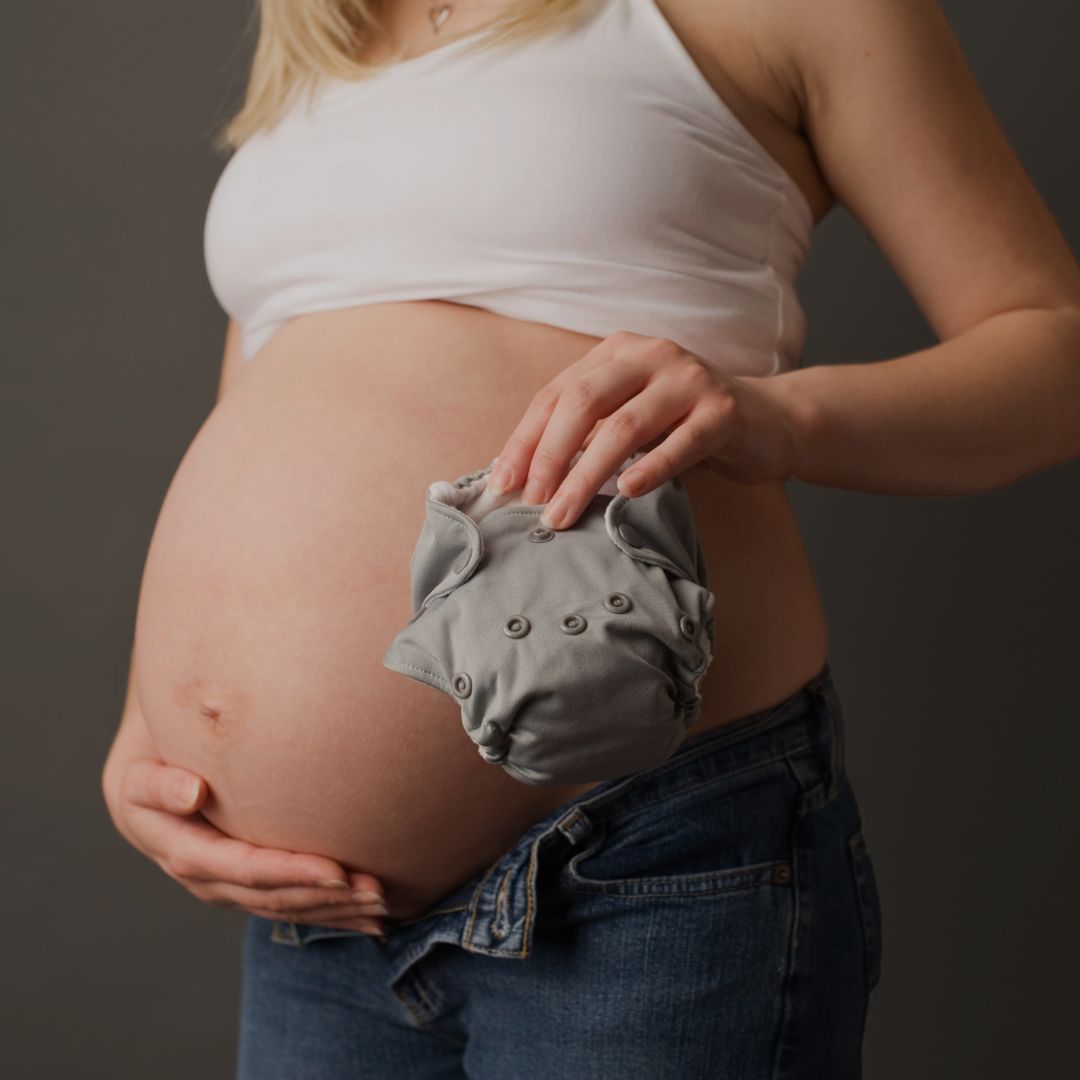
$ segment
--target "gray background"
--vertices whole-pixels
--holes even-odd
[[[5,1077],[228,1078],[234,1057],[242,916],[201,905],[115,835],[100,797],[99,772],[120,713],[142,563],[166,485],[214,400],[226,321],[206,282],[201,245],[205,205],[222,164],[209,140],[242,88],[247,3],[67,3],[4,5],[0,31],[3,147],[2,308],[3,405],[0,695],[5,737],[2,780],[3,922],[0,1071]],[[885,926],[882,982],[871,1003],[865,1062],[870,1079],[1047,1076],[1073,1059],[1077,947],[1075,766],[1080,748],[1077,640],[1080,465],[1072,462],[985,495],[942,499],[867,495],[793,483],[791,488],[829,612],[832,663],[849,725],[848,759],[882,893]],[[1072,0],[1038,0],[1034,4],[948,0],[943,6],[1003,127],[1074,248],[1080,235],[1077,16]],[[800,288],[810,318],[807,363],[859,362],[922,348],[935,340],[910,298],[858,224],[839,206],[818,229]]]

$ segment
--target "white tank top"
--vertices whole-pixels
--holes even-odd
[[[805,318],[793,285],[809,247],[814,215],[798,185],[718,97],[653,0],[596,0],[586,22],[544,37],[469,55],[464,37],[359,81],[327,79],[311,103],[300,93],[277,127],[248,138],[227,162],[210,200],[205,225],[205,256],[210,284],[223,309],[242,326],[242,351],[249,360],[285,321],[300,314],[381,302],[442,299],[601,337],[620,330],[670,339],[728,374],[770,374],[801,365]]]

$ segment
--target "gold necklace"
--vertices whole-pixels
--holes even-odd
[[[428,8],[428,16],[431,23],[434,34],[437,34],[441,26],[451,14],[451,5],[447,3],[432,2]]]

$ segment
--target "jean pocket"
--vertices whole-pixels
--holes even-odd
[[[873,863],[867,848],[861,826],[848,840],[848,848],[862,926],[864,946],[866,986],[868,995],[880,981],[882,946],[882,918],[879,892]]]
[[[308,924],[302,924],[284,920],[275,920],[271,922],[270,939],[272,943],[297,947],[302,947],[313,941],[334,938],[363,936],[363,931]]]
[[[585,846],[570,856],[560,872],[563,885],[572,892],[634,897],[663,896],[694,898],[768,886],[790,887],[794,879],[791,857],[793,827],[801,790],[782,757],[747,766],[736,773],[693,786],[657,802],[595,823],[581,841]]]

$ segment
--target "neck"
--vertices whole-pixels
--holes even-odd
[[[479,28],[513,5],[514,0],[414,0],[391,0],[383,5],[383,18],[392,41],[406,51],[417,45],[424,47],[433,40]]]

